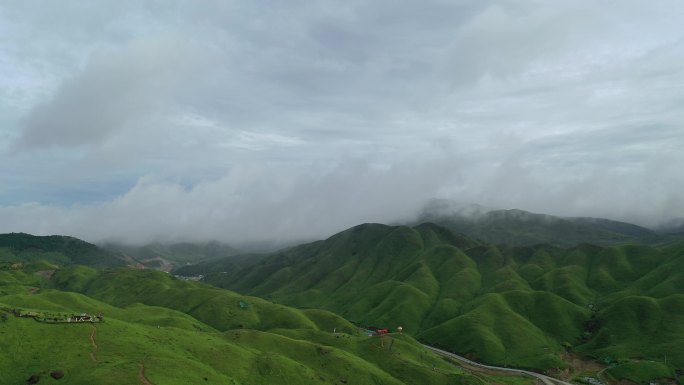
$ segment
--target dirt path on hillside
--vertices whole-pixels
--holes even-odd
[[[140,363],[140,367],[138,375],[138,378],[141,383],[145,385],[155,385],[147,379],[144,374],[145,368],[144,362],[141,361]]]
[[[89,338],[93,348],[92,352],[90,353],[90,357],[93,362],[98,362],[97,357],[97,353],[98,347],[95,340],[97,329],[95,325],[91,324],[92,330],[92,331]]]

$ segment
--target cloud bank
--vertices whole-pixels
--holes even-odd
[[[600,216],[652,226],[684,215],[684,151],[684,67],[684,33],[680,26],[684,8],[680,2],[524,1],[394,2],[250,2],[80,2],[0,4],[0,60],[0,136],[0,231],[71,234],[92,241],[116,239],[126,241],[217,239],[232,242],[320,238],[364,221],[388,222],[412,216],[431,198],[445,198],[503,208],[517,208],[558,215]]]

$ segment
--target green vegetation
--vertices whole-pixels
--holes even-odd
[[[40,383],[54,383],[49,373],[60,372],[65,376],[62,382],[72,384],[144,384],[146,380],[154,384],[260,384],[267,383],[290,384],[464,384],[483,385],[489,382],[487,377],[472,374],[448,363],[428,351],[406,334],[381,337],[362,337],[353,325],[329,311],[315,309],[299,310],[197,283],[180,280],[161,272],[117,269],[100,272],[79,265],[58,270],[50,279],[17,269],[1,271],[0,285],[13,285],[15,293],[0,295],[0,323],[0,384],[25,383],[30,376],[40,376]],[[99,323],[45,323],[12,315],[12,311],[27,314],[104,313],[104,321]],[[38,277],[41,289],[24,285],[37,283],[30,276]],[[239,307],[240,300],[250,304],[247,308]]]
[[[581,245],[566,249],[547,245],[527,246],[491,246],[458,235],[442,227],[426,223],[415,227],[367,224],[349,229],[326,240],[299,246],[269,255],[249,266],[234,272],[218,273],[212,262],[193,266],[194,271],[204,273],[208,283],[298,307],[327,309],[359,324],[395,328],[401,324],[405,332],[426,343],[469,356],[487,363],[545,370],[565,366],[560,354],[568,349],[598,359],[609,356],[638,368],[643,358],[660,362],[672,371],[684,367],[684,327],[684,244],[676,243],[657,247],[640,245],[593,246]]]
[[[120,256],[102,249],[94,245],[72,237],[55,235],[51,236],[37,236],[21,233],[12,233],[8,234],[0,234],[0,263],[9,263],[43,261],[60,266],[73,264],[100,267],[125,266],[125,262]]]
[[[258,256],[247,255],[216,259],[223,249],[167,249],[176,261],[205,260],[176,270],[180,276],[206,275],[204,282],[187,281],[162,272],[117,267],[140,262],[125,253],[106,251],[74,238],[57,236],[36,237],[25,234],[0,235],[0,310],[0,352],[20,352],[0,360],[0,383],[20,383],[35,373],[46,380],[53,369],[69,374],[70,383],[144,383],[139,370],[153,383],[396,383],[477,384],[500,380],[456,368],[423,349],[413,338],[490,364],[544,370],[564,369],[566,351],[612,365],[603,372],[607,379],[641,382],[673,377],[684,365],[684,242],[670,241],[658,244],[579,245],[566,248],[541,244],[530,246],[494,246],[455,233],[447,228],[428,223],[413,227],[364,224],[320,241]],[[584,219],[573,222],[625,235],[615,243],[648,235],[632,225]],[[544,229],[533,218],[523,227],[516,218],[500,229],[509,233],[518,224],[520,233],[538,234],[537,240],[553,236],[554,226]],[[405,334],[374,338],[362,337],[355,325],[396,329],[402,325]],[[71,314],[104,314],[104,323],[57,323]],[[103,350],[92,351],[90,336],[95,329]],[[507,383],[528,381],[514,378]]]
[[[639,361],[637,362],[630,362],[617,365],[607,370],[608,375],[617,380],[621,380],[625,379],[645,384],[657,379],[666,378],[672,378],[673,376],[672,370],[668,366],[661,362],[643,361]]]
[[[83,266],[72,266],[57,270],[50,278],[16,268],[3,268],[0,275],[0,288],[13,287],[12,293],[5,291],[0,297],[0,384],[26,383],[30,377],[40,377],[40,383],[53,383],[50,373],[61,373],[69,384],[170,384],[360,384],[466,384],[483,385],[491,382],[490,377],[471,373],[447,362],[425,349],[410,336],[397,334],[380,337],[363,337],[356,327],[334,313],[318,309],[299,310],[199,283],[181,280],[162,272],[121,268],[99,271]],[[104,315],[103,321],[95,323],[43,323],[39,319],[81,313]],[[37,317],[19,317],[14,314],[29,314]],[[519,383],[519,379],[511,376],[510,383]],[[497,382],[506,383],[507,378],[497,378]]]

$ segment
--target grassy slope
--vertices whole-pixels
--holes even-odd
[[[684,354],[672,350],[684,344],[684,311],[679,294],[684,292],[684,247],[676,245],[660,248],[628,245],[605,247],[583,245],[568,249],[540,245],[532,247],[497,247],[480,244],[437,226],[426,224],[412,228],[368,224],[355,227],[325,240],[280,252],[234,274],[208,275],[208,282],[300,307],[323,307],[361,324],[394,327],[401,325],[409,333],[428,343],[471,355],[490,363],[546,369],[563,365],[558,355],[566,345],[599,358],[608,354],[616,358],[658,357],[659,352],[668,352],[668,364],[678,368],[684,367]]]
[[[55,235],[51,236],[37,236],[21,233],[12,233],[8,234],[0,234],[0,262],[16,262],[47,261],[59,265],[76,264],[99,267],[124,266],[125,262],[115,254],[73,237]]]
[[[244,296],[227,290],[218,289],[201,283],[180,280],[168,274],[150,270],[114,269],[99,273],[83,266],[62,269],[53,276],[52,283],[56,289],[67,291],[78,291],[91,297],[119,307],[140,303],[150,306],[158,306],[176,310],[187,314],[221,331],[239,328],[246,328],[264,330],[275,328],[319,329],[317,322],[321,322],[321,327],[336,324],[340,332],[354,333],[356,328],[346,320],[332,313],[321,310],[304,312],[255,297]],[[240,301],[249,305],[246,309],[240,307]]]
[[[45,324],[26,318],[5,317],[0,322],[0,383],[23,383],[31,375],[41,375],[41,383],[55,382],[47,376],[50,371],[62,370],[69,384],[102,384],[141,383],[138,377],[141,363],[145,365],[145,377],[155,384],[259,384],[263,383],[296,384],[352,383],[357,384],[482,384],[486,382],[444,362],[424,349],[409,336],[389,336],[384,339],[360,337],[348,323],[332,313],[313,309],[301,311],[250,298],[251,305],[240,322],[251,319],[260,330],[226,328],[226,321],[217,318],[229,316],[219,308],[202,303],[195,305],[205,309],[192,312],[196,317],[171,308],[142,304],[163,301],[149,293],[160,289],[174,301],[167,305],[186,310],[189,300],[196,297],[211,298],[226,296],[232,300],[245,297],[203,285],[175,280],[162,273],[136,271],[124,269],[101,274],[83,267],[74,267],[55,275],[55,286],[73,285],[81,291],[95,293],[102,301],[80,293],[51,289],[29,294],[34,278],[19,271],[7,271],[0,279],[0,285],[11,285],[18,290],[23,284],[24,292],[0,296],[0,307],[30,309],[54,313],[104,312],[106,322],[94,324]],[[95,329],[96,352],[90,339]],[[338,335],[334,335],[327,330],[337,326]],[[109,295],[118,290],[124,299]],[[210,293],[208,297],[201,296],[202,291]]]

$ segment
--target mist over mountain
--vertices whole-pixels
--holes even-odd
[[[471,373],[468,361],[447,354],[460,368],[437,357],[416,339],[486,362],[541,370],[573,383],[616,385],[681,383],[684,367],[684,150],[682,87],[684,83],[684,3],[680,0],[641,1],[437,0],[316,1],[134,0],[62,1],[0,0],[0,354],[0,384],[49,383],[56,373],[68,384],[344,384],[527,385],[559,381],[531,374],[536,380]],[[371,326],[406,327],[404,334],[369,333]]]
[[[650,229],[629,223],[602,218],[584,217],[561,217],[544,214],[538,214],[516,209],[506,210],[494,209],[475,204],[461,204],[452,201],[435,199],[430,201],[423,209],[414,223],[432,222],[449,228],[454,231],[489,243],[513,245],[530,245],[546,243],[566,247],[584,243],[602,245],[625,243],[643,243],[666,242],[669,237]]]
[[[684,218],[675,218],[662,224],[657,228],[659,232],[665,233],[676,234],[684,235]]]
[[[132,244],[220,241],[232,244],[271,241],[278,243],[317,239],[363,222],[389,223],[413,218],[427,201],[434,197],[558,216],[607,218],[652,228],[684,214],[683,134],[680,104],[684,47],[680,34],[684,6],[677,2],[649,3],[632,1],[620,7],[601,2],[478,1],[364,2],[275,5],[270,3],[226,4],[211,1],[198,7],[184,1],[126,3],[102,0],[99,5],[15,2],[0,5],[0,23],[5,45],[0,52],[0,179],[0,232],[24,232],[37,235],[68,234],[94,242],[111,241]]]
[[[138,246],[115,243],[106,243],[101,245],[102,248],[123,256],[132,263],[139,264],[145,267],[168,271],[176,267],[191,263],[196,263],[209,260],[228,257],[245,252],[228,245],[214,241],[213,242],[179,243],[154,243]]]

